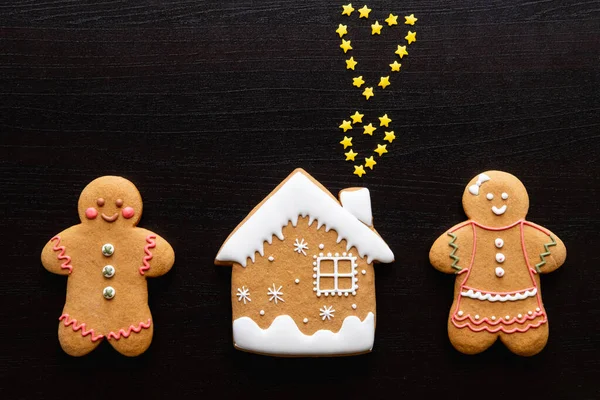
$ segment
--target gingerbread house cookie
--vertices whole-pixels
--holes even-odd
[[[436,240],[430,251],[430,261],[435,268],[443,272],[456,274],[454,300],[449,314],[448,327],[450,341],[457,350],[467,354],[474,354],[485,350],[499,338],[513,353],[526,356],[534,355],[543,349],[548,339],[548,318],[541,299],[540,275],[554,271],[564,263],[566,256],[566,248],[560,239],[546,228],[525,220],[529,205],[528,193],[522,183],[513,175],[499,171],[487,171],[472,179],[465,189],[463,196],[463,208],[469,219],[449,229]]]
[[[297,169],[257,206],[251,212],[228,237],[217,254],[215,264],[220,265],[232,265],[232,293],[233,339],[236,348],[244,351],[277,356],[336,356],[368,353],[373,347],[375,327],[375,299],[374,262],[391,263],[394,259],[392,251],[373,228],[369,190],[365,188],[353,188],[340,191],[340,202],[324,187],[302,169]]]
[[[135,356],[142,353],[149,347],[153,335],[154,325],[148,305],[148,295],[146,278],[159,276],[168,272],[174,263],[174,252],[168,242],[157,234],[136,226],[142,214],[142,199],[134,184],[124,178],[115,176],[103,176],[89,183],[80,195],[78,209],[81,223],[71,227],[54,236],[45,246],[41,255],[42,264],[50,272],[68,277],[66,299],[62,314],[59,318],[58,333],[59,341],[65,352],[73,356],[82,356],[92,351],[105,339],[119,352],[128,356]]]

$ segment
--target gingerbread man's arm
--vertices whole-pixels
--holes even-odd
[[[565,262],[566,256],[566,248],[561,239],[549,230],[531,222],[525,220],[524,225],[524,241],[530,265],[537,273],[549,273],[559,268]]]
[[[460,273],[466,271],[469,267],[472,255],[473,241],[472,225],[470,220],[456,225],[440,236],[434,243],[430,250],[429,256],[430,262],[437,270],[446,273]]]
[[[74,226],[65,230],[51,238],[44,247],[41,254],[41,261],[45,269],[46,269],[50,272],[61,275],[68,275],[72,272],[73,268],[69,254],[69,243],[75,236],[74,231],[78,226]]]
[[[153,232],[141,228],[137,228],[138,232],[144,242],[143,256],[140,262],[139,273],[146,277],[156,277],[166,274],[173,266],[175,257],[173,248],[171,246],[165,239]]]

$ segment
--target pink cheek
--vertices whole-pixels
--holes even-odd
[[[122,214],[124,218],[129,219],[133,217],[135,213],[133,208],[131,207],[126,207],[122,210]]]
[[[96,209],[92,207],[89,207],[85,212],[86,217],[89,219],[94,219],[97,217],[98,213]]]

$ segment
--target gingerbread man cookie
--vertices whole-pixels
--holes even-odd
[[[65,352],[73,356],[81,356],[93,351],[105,338],[118,351],[127,356],[136,356],[144,352],[150,345],[154,327],[149,307],[146,278],[159,276],[169,272],[174,262],[174,252],[168,242],[157,234],[136,226],[142,214],[142,199],[135,185],[124,178],[115,176],[104,176],[94,180],[86,186],[79,198],[78,211],[81,223],[65,230],[53,237],[45,246],[41,255],[42,264],[49,272],[68,276],[66,300],[63,312],[59,319],[58,335],[60,343]]]
[[[454,299],[449,316],[448,327],[450,341],[458,351],[468,354],[474,354],[484,351],[499,338],[514,353],[525,356],[535,355],[543,349],[548,339],[548,318],[542,302],[540,288],[540,274],[552,272],[563,264],[566,258],[566,249],[562,241],[553,233],[547,229],[525,220],[529,205],[529,199],[525,187],[515,176],[501,171],[487,171],[472,179],[463,193],[463,208],[469,220],[454,226],[436,240],[430,251],[430,262],[438,271],[456,274]]]

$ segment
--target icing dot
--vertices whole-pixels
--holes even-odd
[[[332,253],[327,253],[327,256],[330,257],[332,256]]]
[[[465,313],[461,310],[460,311],[459,310],[457,314],[459,315],[457,316],[461,316]]]
[[[109,300],[115,297],[116,292],[114,288],[110,286],[108,286],[103,289],[103,297],[108,300]]]
[[[349,295],[348,291],[347,293],[346,291],[344,294],[345,297],[348,297]]]
[[[309,319],[308,321],[308,318],[304,318],[303,320],[303,324],[304,322],[305,324],[308,323]]]
[[[356,304],[352,304],[352,309],[356,310],[357,309],[357,305]]]
[[[316,280],[317,276],[316,274],[315,274],[313,274],[313,278],[315,278]]]
[[[106,201],[102,198],[98,198],[96,202],[99,207],[100,207],[104,206],[105,202]]]
[[[300,280],[297,278],[296,280],[295,278],[295,283],[298,284],[299,284]]]
[[[342,255],[345,256],[348,254],[345,252],[343,252]]]
[[[495,257],[497,262],[499,263],[503,263],[505,261],[505,257],[503,253],[497,253]]]
[[[114,276],[115,272],[115,268],[111,265],[107,265],[103,267],[102,272],[103,276],[106,278],[111,278]]]
[[[129,219],[133,217],[135,213],[134,209],[131,207],[126,207],[122,210],[122,214],[124,218]]]
[[[505,193],[505,192],[501,194],[502,199],[506,200],[509,197],[507,193]]]
[[[260,310],[259,314],[262,316],[266,315],[265,314],[265,311],[264,310]]]
[[[319,249],[323,250],[325,246],[323,246],[325,245],[321,243],[320,245],[319,243]]]
[[[92,207],[86,209],[85,214],[87,219],[94,219],[97,217],[98,213],[96,209]]]
[[[335,257],[339,257],[339,253],[335,253]]]
[[[340,291],[339,290],[337,294],[339,294],[337,295],[341,297],[342,296],[342,292]]]
[[[533,314],[532,311],[528,311],[528,315],[532,315]]]
[[[486,196],[486,197],[488,200],[492,200],[494,197],[495,196],[491,193],[488,193]]]
[[[349,253],[348,256],[351,257],[352,257],[352,253]]]
[[[502,248],[504,244],[504,243],[503,239],[499,238],[498,238],[496,239],[495,240],[495,246],[498,248]]]
[[[313,259],[317,259],[317,255],[313,255]],[[312,264],[315,265],[315,263]]]
[[[329,294],[328,292],[327,292],[324,293],[327,298]]]
[[[366,270],[363,269],[361,272],[364,276],[366,274]]]
[[[477,321],[480,317],[477,313],[474,317]]]
[[[319,253],[319,256],[322,257],[323,257],[324,254],[323,253]]]
[[[535,309],[538,313],[540,310],[540,308],[538,307]]]
[[[522,314],[518,314],[517,317],[519,319],[523,318],[522,317]]]
[[[491,320],[493,321],[497,319],[496,318],[495,316],[491,316]]]
[[[503,268],[501,267],[496,267],[495,272],[496,276],[500,278],[504,276],[505,272]]]
[[[115,205],[119,208],[123,206],[124,202],[122,199],[118,199],[115,201]]]
[[[268,261],[273,262],[274,261],[274,257],[273,256],[269,256],[268,259]]]
[[[509,320],[510,318],[509,314],[508,316],[507,314],[505,317],[506,320]]]
[[[103,245],[101,251],[102,249],[102,254],[107,257],[112,256],[114,253],[115,249],[113,245],[109,243],[107,243]]]

